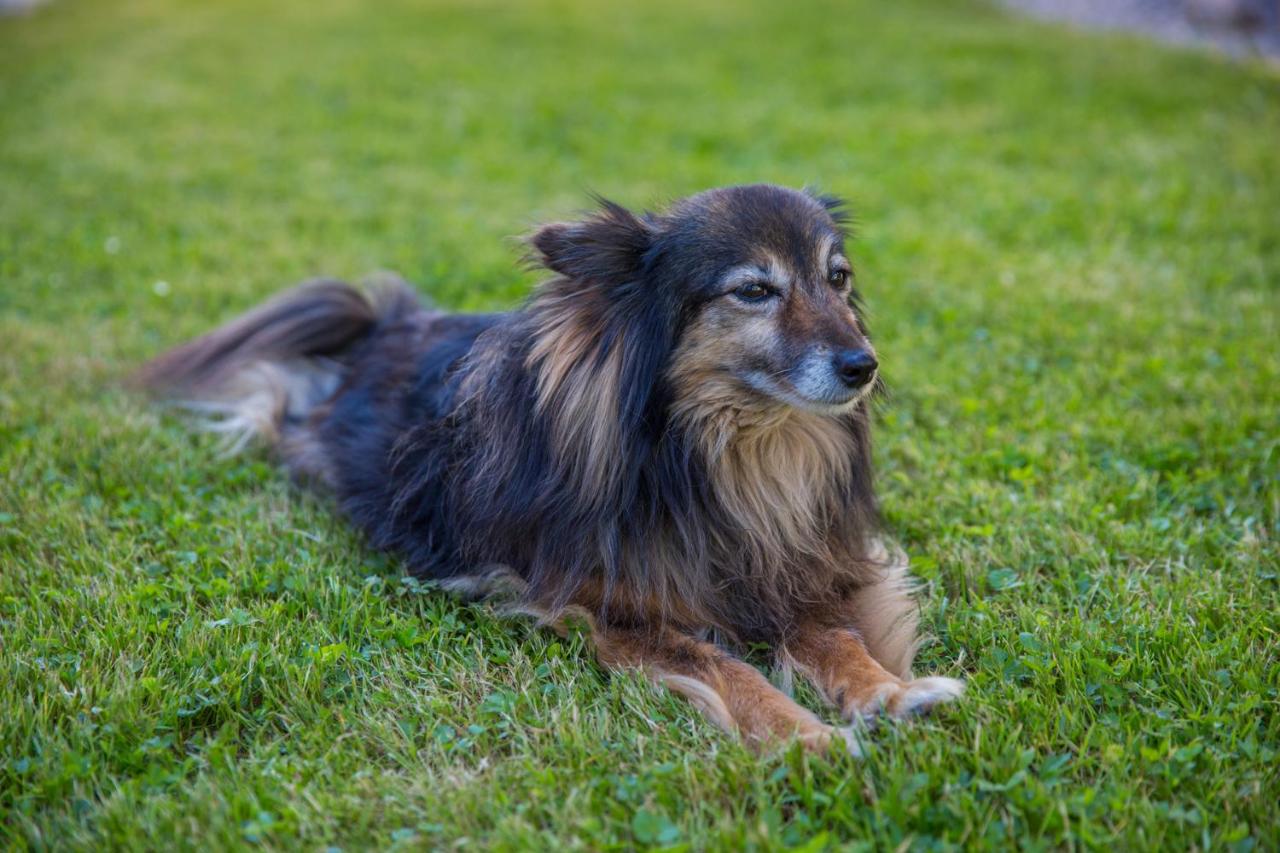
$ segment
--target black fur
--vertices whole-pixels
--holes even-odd
[[[530,239],[535,258],[558,276],[517,312],[482,316],[446,316],[420,308],[402,294],[377,309],[347,291],[324,291],[325,304],[347,306],[327,320],[341,333],[303,346],[293,339],[245,347],[255,333],[197,351],[176,374],[161,360],[148,381],[166,388],[225,370],[230,361],[323,355],[333,359],[341,384],[331,398],[289,429],[303,432],[308,453],[321,455],[342,510],[367,533],[374,546],[400,554],[418,578],[455,579],[505,565],[528,583],[527,599],[550,611],[575,601],[583,589],[598,589],[596,618],[620,624],[651,618],[634,602],[650,594],[673,614],[680,595],[715,598],[691,603],[716,624],[706,625],[744,641],[778,640],[811,601],[765,606],[759,590],[735,582],[726,562],[760,559],[747,548],[734,546],[735,523],[715,494],[697,440],[672,424],[667,372],[684,328],[710,298],[718,275],[742,258],[746,242],[763,240],[801,265],[811,253],[817,229],[839,230],[844,219],[837,201],[773,187],[748,187],[687,199],[662,216],[638,216],[608,202],[583,222],[546,226]],[[535,309],[550,287],[593,312],[595,367],[618,364],[615,475],[601,489],[583,489],[551,437],[550,413],[537,410],[537,377],[529,366],[530,349],[539,334]],[[866,542],[876,525],[866,413],[861,407],[843,419],[853,439],[849,475],[827,525],[836,558],[866,560]],[[660,537],[689,579],[658,577],[652,567],[651,542]],[[325,314],[306,293],[294,296],[293,310]],[[787,553],[771,557],[798,568],[811,558],[807,554]],[[844,577],[810,593],[839,595]]]

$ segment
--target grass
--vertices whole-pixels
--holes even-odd
[[[60,0],[28,17],[0,21],[0,847],[433,847],[472,841],[496,848],[945,848],[949,847],[1274,849],[1280,845],[1280,485],[1280,421],[1280,77],[1260,66],[1021,22],[973,2],[653,2],[614,7],[577,0],[451,2]],[[893,395],[879,414],[877,456],[890,529],[911,550],[932,634],[918,669],[964,675],[969,696],[933,719],[877,732],[866,760],[807,758],[795,750],[757,757],[639,679],[602,674],[578,637],[564,640],[408,583],[396,563],[368,552],[322,500],[297,493],[261,453],[230,459],[121,391],[117,382],[137,362],[305,276],[398,269],[451,309],[509,307],[531,286],[510,235],[584,205],[588,188],[639,206],[718,184],[759,180],[819,185],[852,198],[861,224],[856,256]]]

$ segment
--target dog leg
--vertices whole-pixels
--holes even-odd
[[[794,663],[848,719],[869,718],[882,711],[895,719],[926,712],[937,704],[954,699],[963,693],[963,681],[941,677],[902,679],[887,670],[872,657],[862,640],[853,630],[805,627],[787,647],[786,653]]]
[[[651,679],[686,697],[715,723],[729,732],[738,732],[748,743],[761,748],[797,738],[811,751],[826,752],[834,741],[856,754],[857,748],[848,731],[828,725],[773,686],[758,670],[715,645],[669,630],[650,632],[595,628],[593,634],[598,658],[603,665],[613,668],[639,668]]]

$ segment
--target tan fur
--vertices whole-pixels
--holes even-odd
[[[812,681],[827,700],[838,707],[846,718],[854,719],[884,711],[893,717],[899,718],[929,710],[933,705],[955,698],[962,692],[962,684],[952,679],[938,678],[904,680],[885,669],[872,657],[862,639],[852,630],[804,625],[786,649],[796,668]]]
[[[796,669],[812,682],[830,703],[837,706],[847,716],[852,716],[868,704],[870,698],[899,685],[901,681],[883,668],[872,658],[857,635],[846,629],[827,629],[804,625],[786,650]]]
[[[691,677],[656,670],[649,672],[654,681],[684,697],[709,719],[714,724],[726,732],[734,733],[739,729],[732,713],[722,697],[708,684]]]
[[[670,378],[674,391],[672,417],[700,435],[718,500],[738,522],[735,533],[753,549],[757,558],[751,562],[769,575],[755,579],[762,588],[805,594],[792,587],[811,578],[783,555],[804,555],[807,566],[830,566],[844,553],[833,551],[827,534],[840,492],[851,472],[847,462],[854,450],[849,432],[837,418],[796,409],[744,393],[740,383],[718,369],[738,342],[726,341],[718,324],[709,324],[689,330],[674,358]]]
[[[217,383],[204,389],[199,400],[175,399],[174,404],[196,415],[199,428],[223,436],[225,452],[236,453],[256,438],[273,445],[281,440],[281,428],[289,413],[305,412],[332,392],[337,379],[332,373],[304,359],[283,363],[264,361],[249,362],[219,379]]]
[[[918,633],[918,606],[914,598],[916,585],[909,575],[907,557],[900,549],[891,553],[878,542],[878,550],[871,555],[876,566],[874,579],[856,589],[850,597],[848,612],[851,623],[858,631],[872,657],[890,672],[902,678],[910,678],[912,662],[920,644]]]
[[[617,470],[616,454],[620,360],[621,347],[614,347],[600,363],[600,318],[589,308],[590,294],[571,290],[567,281],[557,280],[546,283],[530,308],[536,319],[536,335],[525,364],[536,376],[538,410],[552,414],[552,438],[562,459],[566,460],[577,485],[584,490],[603,492],[611,486]]]
[[[810,750],[825,751],[841,734],[777,689],[758,671],[743,661],[710,644],[670,630],[652,634],[602,628],[596,624],[593,628],[593,640],[600,663],[615,668],[638,668],[653,680],[688,697],[719,726],[742,735],[747,742],[758,747],[776,745],[797,737]]]
[[[683,696],[722,730],[740,735],[756,748],[777,745],[796,738],[813,751],[825,751],[839,737],[849,750],[856,751],[854,742],[838,729],[828,725],[769,683],[760,672],[717,646],[669,628],[630,630],[605,627],[595,617],[593,608],[574,605],[552,611],[525,603],[510,610],[536,618],[539,623],[565,635],[575,623],[587,627],[600,664],[611,669],[636,669],[651,681]]]

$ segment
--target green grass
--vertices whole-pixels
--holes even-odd
[[[578,0],[516,2],[63,0],[0,26],[0,847],[215,847],[433,846],[470,840],[494,847],[919,848],[1005,844],[1027,847],[1276,849],[1280,844],[1280,354],[1280,75],[1260,66],[1020,22],[973,3],[647,2],[615,7]],[[446,307],[479,310],[512,305],[532,283],[509,236],[583,205],[589,188],[640,206],[715,185],[758,180],[817,185],[852,198],[861,227],[855,256],[893,394],[879,412],[877,455],[888,524],[913,555],[932,643],[918,669],[966,676],[968,697],[930,720],[877,731],[866,760],[753,755],[673,698],[597,669],[585,647],[405,582],[396,563],[369,553],[322,500],[297,493],[262,453],[231,459],[121,391],[117,381],[142,359],[306,276],[398,269]]]

